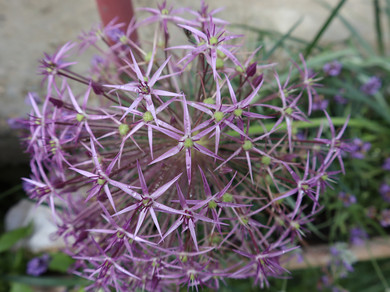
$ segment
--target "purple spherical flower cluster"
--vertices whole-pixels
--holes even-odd
[[[76,51],[76,43],[67,43],[53,55],[45,55],[41,68],[48,86],[40,108],[34,95],[28,95],[33,109],[28,120],[21,121],[28,131],[24,140],[31,157],[31,177],[24,179],[28,195],[39,203],[48,202],[59,228],[59,233],[67,243],[66,251],[76,259],[74,273],[93,281],[89,289],[132,291],[138,287],[148,291],[170,291],[178,286],[218,288],[225,278],[252,278],[261,286],[268,285],[268,277],[280,277],[286,271],[280,260],[282,255],[294,249],[307,231],[306,227],[319,209],[319,197],[340,171],[330,167],[336,159],[343,172],[342,154],[347,145],[340,140],[347,123],[337,132],[326,110],[324,120],[329,123],[329,133],[323,133],[323,127],[319,128],[314,138],[296,139],[295,121],[308,121],[318,84],[301,56],[302,65],[294,64],[299,76],[298,82],[292,84],[289,78],[281,80],[272,65],[257,63],[254,58],[259,49],[247,55],[236,40],[243,36],[231,34],[225,22],[214,17],[215,11],[209,11],[204,3],[199,11],[168,8],[164,2],[158,9],[144,8],[153,15],[141,21],[133,21],[126,30],[114,23],[82,35],[79,48],[95,50],[99,56],[94,57],[90,75],[84,76],[73,71],[68,57]],[[129,36],[141,26],[155,27],[154,37],[137,44]],[[186,39],[186,44],[170,47],[170,40],[179,33]],[[275,81],[277,85],[272,91],[263,89],[264,84],[272,85]],[[179,14],[190,13],[193,17],[188,21]]]

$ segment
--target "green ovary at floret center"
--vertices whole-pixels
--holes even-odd
[[[240,108],[234,110],[234,115],[237,117],[241,117],[241,116],[243,112],[244,111]]]
[[[224,113],[219,111],[217,111],[214,113],[214,117],[217,122],[221,121],[223,118],[224,117]]]
[[[150,111],[148,111],[143,114],[143,118],[144,122],[149,122],[153,121],[153,116]]]
[[[253,143],[251,141],[247,140],[245,140],[243,145],[242,148],[246,151],[251,150],[249,149],[253,148]]]
[[[184,147],[187,148],[191,148],[194,144],[193,140],[190,138],[186,138],[184,141]]]

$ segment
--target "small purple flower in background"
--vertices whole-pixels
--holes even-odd
[[[381,83],[381,79],[375,76],[373,76],[364,84],[360,87],[361,91],[369,95],[373,95],[378,92],[378,91],[381,87],[382,81]]]
[[[47,271],[51,257],[47,254],[43,254],[42,256],[31,259],[27,264],[27,268],[26,273],[29,275],[35,276],[39,276]]]
[[[351,194],[343,192],[340,192],[338,196],[341,201],[342,201],[344,206],[347,207],[348,207],[353,204],[357,201],[355,196]]]
[[[105,60],[102,56],[98,55],[94,55],[91,60],[91,68],[93,69],[98,67],[102,65],[103,63],[104,65]]]
[[[106,34],[109,39],[114,42],[119,42],[122,36],[124,36],[124,32],[119,28],[114,28],[116,29],[108,30]]]
[[[382,211],[380,215],[380,224],[384,227],[389,227],[390,225],[390,209],[386,209],[382,210]]]
[[[332,274],[333,278],[346,278],[347,274],[354,271],[353,267],[352,265],[356,262],[356,258],[352,252],[348,248],[347,243],[336,243],[335,245],[331,246],[330,250],[331,258],[328,267]]]
[[[340,104],[345,104],[349,101],[347,99],[342,96],[342,94],[336,94],[334,97],[334,101],[335,101]]]
[[[319,289],[323,290],[321,288],[324,287],[330,287],[333,283],[333,279],[329,276],[331,275],[324,274],[326,275],[321,276],[320,281],[320,287],[322,287]]]
[[[386,183],[383,183],[380,187],[379,191],[384,201],[388,202],[389,204],[390,202],[390,185]]]
[[[336,76],[340,74],[342,68],[342,64],[336,60],[329,63],[327,63],[323,66],[323,70],[325,73],[326,74],[330,76]]]
[[[25,120],[18,118],[9,118],[7,121],[8,126],[12,129],[28,129],[29,126],[28,125]]]
[[[38,105],[42,104],[42,100],[39,96],[38,93],[35,92],[31,92],[31,98],[33,98],[36,104],[38,104]],[[31,106],[32,106],[31,100],[30,101],[30,97],[28,94],[25,98],[25,104]]]
[[[352,245],[363,245],[368,238],[368,236],[367,232],[363,229],[359,227],[353,227],[355,228],[351,228],[349,233],[350,235],[350,241]]]
[[[313,111],[324,110],[326,109],[329,103],[329,100],[325,99],[323,95],[318,95],[314,97],[313,102],[312,109]]]
[[[355,138],[350,144],[350,149],[351,155],[353,158],[360,159],[364,159],[365,157],[365,155],[371,147],[371,143],[362,141],[361,139],[357,138]]]
[[[383,169],[386,170],[390,171],[390,157],[388,157],[385,161],[383,165],[382,166]]]
[[[367,208],[366,211],[366,216],[371,219],[372,219],[376,218],[377,214],[377,210],[375,206],[371,206]]]
[[[349,291],[341,287],[335,286],[333,286],[331,291],[334,292],[349,292]]]

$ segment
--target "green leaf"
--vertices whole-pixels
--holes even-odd
[[[377,122],[361,118],[355,119],[350,119],[348,123],[347,128],[354,128],[367,129],[372,131],[376,133],[381,133],[386,134],[388,131],[387,127],[384,126]],[[298,129],[304,129],[317,128],[322,125],[328,125],[328,122],[326,118],[314,118],[309,121],[311,122],[299,121],[293,121],[293,128]],[[263,129],[263,126],[251,126],[249,130],[249,134],[253,135],[260,134],[264,134],[264,127],[268,131],[270,131],[274,125],[273,123],[265,123]],[[341,117],[331,117],[332,122],[335,127],[343,126],[347,118]],[[284,130],[288,128],[285,122],[282,122],[279,126],[279,130]],[[228,135],[235,136],[240,135],[234,130],[228,132]]]
[[[63,253],[52,253],[54,254],[50,254],[51,258],[51,260],[49,264],[49,270],[54,271],[65,273],[67,272],[70,266],[74,263],[74,259],[73,259],[69,256]]]
[[[382,23],[381,18],[381,9],[379,0],[374,0],[374,4],[375,22],[375,26],[377,38],[377,43],[380,54],[383,55],[385,51],[385,47],[383,37],[383,32],[381,24]]]
[[[33,289],[28,285],[22,283],[12,282],[10,286],[10,292],[33,292]]]
[[[45,287],[60,286],[70,287],[77,286],[85,286],[91,283],[83,278],[73,276],[59,277],[40,276],[40,277],[27,276],[15,275],[0,275],[0,278],[7,281],[19,283],[34,286],[47,286]]]
[[[3,252],[8,250],[15,244],[20,240],[28,236],[32,233],[33,227],[32,223],[27,226],[16,229],[15,229],[3,234],[0,238],[0,252]]]

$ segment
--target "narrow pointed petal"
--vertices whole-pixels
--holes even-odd
[[[176,93],[163,90],[158,89],[154,89],[153,88],[152,93],[158,96],[169,96],[178,97],[183,95],[180,93]]]
[[[198,167],[201,174],[201,176],[203,183],[206,196],[206,197],[210,197],[212,196],[210,187],[208,183],[205,175],[203,171],[199,165]]]
[[[186,168],[188,180],[188,184],[190,185],[191,181],[191,148],[187,148],[185,152],[187,153],[185,153],[186,159]]]
[[[148,127],[148,139],[150,151],[151,156],[152,160],[154,159],[153,154],[153,129],[152,127]]]
[[[83,113],[83,112],[80,107],[75,98],[72,91],[71,90],[69,86],[67,86],[68,91],[69,95],[69,96],[74,107],[78,113]]]
[[[188,109],[187,100],[186,102],[186,98],[183,94],[183,116],[184,130],[184,134],[189,136],[191,133],[191,121]]]
[[[232,100],[234,105],[238,104],[237,103],[237,99],[235,93],[229,80],[227,76],[225,75],[226,76],[226,80],[228,85],[230,96]]]
[[[108,179],[108,183],[120,189],[128,194],[137,200],[142,200],[142,197],[137,193],[130,189],[130,186],[114,180],[110,179]]]
[[[110,203],[116,213],[116,209],[112,195],[107,184],[107,182],[104,186],[104,189],[107,196],[110,202]]]
[[[195,143],[194,144],[193,148],[194,148],[200,152],[204,154],[219,160],[224,160],[224,159],[215,154],[207,148],[199,144]]]
[[[205,40],[206,41],[208,40],[207,35],[202,32],[190,26],[184,25],[177,25],[179,26],[186,29],[190,31],[197,36]]]
[[[169,61],[171,57],[171,54],[166,60],[159,68],[154,74],[151,78],[149,82],[149,86],[151,87],[155,84],[158,79],[159,81],[159,78],[163,70]]]
[[[254,183],[253,178],[252,168],[251,163],[249,151],[245,151],[247,161],[250,175],[251,180],[252,184]]]
[[[131,50],[130,51],[130,52],[133,64],[131,64],[127,62],[130,67],[136,74],[139,80],[140,81],[144,81],[144,77],[142,73],[134,56]]]
[[[183,209],[189,208],[188,207],[188,206],[186,202],[186,199],[185,199],[181,189],[178,183],[176,183],[176,186],[179,199],[181,205]]]
[[[179,219],[175,221],[175,222],[168,230],[164,235],[162,239],[160,240],[159,244],[170,234],[174,231],[181,225],[182,225],[183,221],[183,220],[184,219],[180,218]]]
[[[227,159],[223,161],[223,163],[218,166],[215,170],[218,170],[220,168],[234,157],[238,155],[242,150],[242,147],[239,148]]]
[[[152,209],[154,208],[150,208],[150,214],[155,225],[158,231],[161,238],[163,238],[161,230],[159,224],[157,217],[154,210]]]
[[[156,199],[158,198],[168,190],[171,186],[173,184],[180,178],[182,174],[180,174],[162,186],[158,188],[155,192],[152,193],[150,197],[154,199]]]
[[[120,211],[114,214],[113,216],[117,216],[128,212],[136,209],[139,207],[139,203],[137,203],[132,205],[128,207],[127,207],[124,209],[123,209]]]
[[[183,148],[182,143],[179,143],[178,145],[172,148],[160,156],[149,163],[149,165],[159,162],[170,157],[175,155],[180,152]]]
[[[149,209],[147,208],[143,208],[145,209],[142,209],[140,213],[139,213],[137,225],[134,233],[134,236],[136,236],[139,230],[140,229],[143,222]]]
[[[196,235],[195,231],[195,227],[193,221],[190,219],[188,222],[188,227],[190,231],[191,236],[193,240],[196,250],[199,251]]]
[[[90,139],[91,147],[92,156],[96,169],[97,167],[98,172],[103,172],[101,166],[99,162],[98,155],[96,151],[96,149],[93,141],[91,137]]]
[[[139,182],[140,180],[141,187],[143,194],[144,195],[148,196],[149,194],[145,179],[143,174],[142,171],[141,167],[138,160],[137,161],[137,167],[139,178]]]
[[[167,206],[157,202],[153,202],[153,207],[159,211],[166,213],[181,215],[189,215],[183,212]]]

